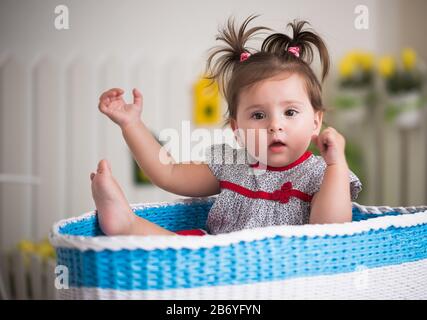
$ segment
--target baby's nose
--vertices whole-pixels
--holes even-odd
[[[269,130],[269,132],[272,132],[283,131],[283,128],[281,127],[270,127]]]
[[[268,130],[271,133],[284,131],[284,127],[281,121],[271,121]]]

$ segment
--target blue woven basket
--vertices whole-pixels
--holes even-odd
[[[244,230],[232,233],[200,237],[190,236],[125,236],[105,237],[101,232],[94,212],[55,223],[49,239],[56,248],[58,265],[67,267],[69,289],[60,289],[60,297],[67,299],[289,299],[427,299],[427,207],[386,207],[364,206],[353,202],[353,222],[340,224],[289,226],[277,226]],[[131,206],[135,213],[172,231],[205,227],[208,212],[216,197],[206,198],[181,199],[168,203],[149,203]]]

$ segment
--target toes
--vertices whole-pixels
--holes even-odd
[[[111,173],[111,168],[107,160],[101,160],[98,165],[97,172],[101,174],[110,173]]]
[[[110,173],[112,172],[111,165],[106,159],[107,166]]]

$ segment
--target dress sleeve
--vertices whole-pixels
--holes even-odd
[[[358,177],[350,170],[350,186],[351,200],[354,201],[357,199],[359,193],[362,189],[362,184]]]
[[[234,163],[236,155],[236,150],[229,145],[225,143],[221,144],[214,144],[207,148],[205,153],[206,157],[205,158],[208,166],[214,175],[218,180],[224,180],[225,171],[224,168],[225,165],[229,165]]]
[[[316,161],[314,161],[313,167],[310,171],[311,175],[311,190],[310,190],[312,194],[319,192],[322,184],[325,171],[327,166],[322,157],[320,156],[315,156]],[[357,199],[359,193],[362,189],[362,184],[358,177],[349,169],[350,185],[350,190],[351,200],[354,201]]]

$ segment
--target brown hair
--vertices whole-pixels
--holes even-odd
[[[326,111],[321,99],[322,90],[321,85],[310,66],[313,60],[313,45],[317,48],[322,66],[322,84],[328,72],[330,63],[328,51],[322,39],[314,32],[304,28],[304,24],[310,24],[306,21],[299,21],[295,20],[286,26],[291,27],[293,31],[292,38],[285,34],[275,33],[268,36],[263,42],[259,51],[251,52],[246,47],[246,42],[261,30],[271,30],[270,28],[259,26],[246,30],[248,23],[258,16],[250,15],[243,23],[237,31],[233,17],[229,18],[227,26],[219,30],[219,34],[215,39],[224,41],[227,45],[214,48],[207,61],[207,79],[216,80],[228,104],[228,114],[226,118],[225,125],[229,123],[231,119],[236,119],[239,94],[243,89],[261,81],[285,72],[300,74],[305,79],[306,88],[311,104],[315,110]],[[299,58],[287,50],[294,46],[299,47]],[[249,58],[240,63],[240,55],[244,52],[251,53]]]

